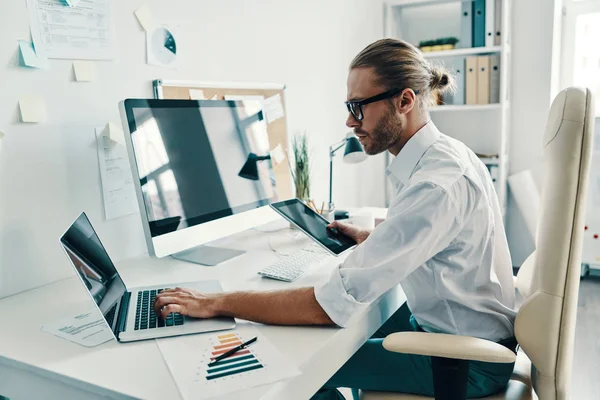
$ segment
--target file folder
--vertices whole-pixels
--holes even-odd
[[[472,14],[473,24],[472,43],[472,47],[484,47],[486,44],[486,30],[485,23],[486,25],[485,10],[486,0],[474,0],[472,3],[473,9]]]
[[[448,96],[448,100],[445,104],[460,105],[465,105],[465,56],[457,56],[449,59],[449,65],[447,66],[450,71],[450,73],[454,76],[456,84],[456,91],[452,94]]]
[[[490,56],[477,56],[477,104],[489,104],[490,90]]]
[[[495,40],[495,3],[499,0],[485,0],[485,46],[490,47],[494,46]]]
[[[461,2],[460,29],[460,34],[459,41],[457,44],[457,48],[472,48],[472,37],[473,33],[472,20],[472,9],[473,7],[471,2]]]
[[[500,102],[500,54],[495,54],[490,56],[490,93],[489,104],[496,104]]]
[[[494,27],[495,31],[494,44],[498,46],[502,44],[502,4],[503,0],[495,0],[494,20],[495,18]]]
[[[467,56],[465,60],[465,104],[472,105],[477,103],[477,75],[478,77],[477,68],[477,56]]]

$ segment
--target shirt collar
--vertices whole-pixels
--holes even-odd
[[[394,176],[400,183],[405,184],[412,174],[417,164],[425,152],[433,143],[437,141],[441,134],[431,120],[415,133],[404,146],[399,153],[388,167],[387,172],[388,176]]]

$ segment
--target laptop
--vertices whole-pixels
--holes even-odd
[[[232,329],[236,324],[234,318],[222,317],[207,319],[198,319],[187,317],[177,313],[172,313],[164,320],[156,316],[153,307],[155,296],[167,288],[184,287],[204,293],[214,293],[223,292],[219,282],[215,280],[169,284],[146,287],[127,288],[106,251],[86,214],[82,213],[71,225],[59,240],[68,258],[75,269],[83,285],[89,293],[118,342],[128,342],[181,335]]]

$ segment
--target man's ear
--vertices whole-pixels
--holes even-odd
[[[400,114],[407,114],[415,107],[416,103],[416,95],[412,89],[405,89],[401,94],[396,97],[395,105],[397,110]]]

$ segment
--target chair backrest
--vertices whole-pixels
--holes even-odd
[[[567,399],[572,364],[581,260],[585,208],[592,149],[594,114],[595,110],[591,92],[584,88],[570,87],[560,92],[551,104],[544,139],[544,180],[541,196],[541,210],[538,227],[535,254],[529,258],[518,275],[517,285],[525,299],[518,312],[515,323],[515,335],[521,347],[532,362],[532,378],[535,391],[541,400]]]

